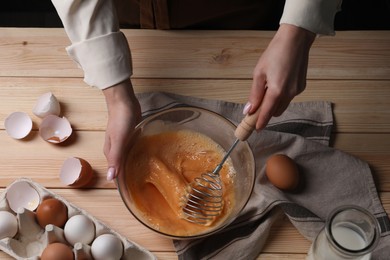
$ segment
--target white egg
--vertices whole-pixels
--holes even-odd
[[[64,228],[64,232],[65,238],[71,245],[73,245],[78,242],[85,244],[90,244],[93,240],[95,236],[95,226],[91,219],[84,215],[75,215],[70,218],[66,223]]]
[[[14,215],[7,211],[0,211],[0,240],[7,237],[11,238],[15,236],[18,230],[18,226],[17,219]]]
[[[92,255],[95,260],[118,260],[122,257],[123,253],[123,246],[121,240],[116,236],[112,234],[105,234],[98,236],[93,242],[91,247],[91,251]]]
[[[41,118],[43,118],[49,115],[54,115],[58,116],[60,113],[60,105],[57,99],[51,92],[48,92],[39,97],[33,109],[33,113],[37,116]]]
[[[53,115],[48,115],[43,119],[39,128],[39,133],[42,138],[47,141],[53,143],[60,143],[66,140],[72,133],[72,129],[69,121],[64,117],[60,117]]]
[[[7,117],[4,122],[5,129],[8,135],[15,139],[21,139],[25,137],[31,132],[33,124],[31,119],[29,115],[27,113],[21,112],[14,112]]]

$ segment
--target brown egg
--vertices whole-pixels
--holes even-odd
[[[52,243],[47,246],[42,253],[40,260],[72,260],[74,259],[74,255],[71,248],[68,246],[64,244],[60,243]]]
[[[266,175],[269,181],[276,187],[282,190],[288,191],[292,191],[298,187],[299,181],[299,175],[298,168],[295,162],[291,158],[286,155],[282,154],[278,154],[271,156],[267,159],[266,166]]]
[[[50,198],[42,201],[42,203],[38,206],[36,214],[39,225],[44,228],[49,224],[53,224],[54,225],[62,228],[65,224],[68,218],[67,210],[67,206],[61,201],[55,198]]]

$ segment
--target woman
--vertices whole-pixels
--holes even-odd
[[[119,17],[122,23],[132,28],[181,29],[185,28],[222,29],[258,29],[265,22],[270,8],[275,8],[272,0],[137,0],[118,0],[115,4],[110,0],[52,0],[72,44],[67,50],[72,59],[78,63],[84,72],[84,79],[87,84],[101,89],[104,93],[108,109],[108,119],[104,151],[108,163],[107,180],[113,180],[120,171],[121,161],[127,138],[141,118],[141,108],[135,96],[130,78],[132,71],[130,51],[126,39],[119,29]],[[293,98],[304,90],[310,49],[317,35],[333,35],[334,16],[341,6],[341,0],[286,0],[279,28],[254,68],[252,85],[248,100],[243,112],[251,114],[261,105],[261,109],[256,125],[257,130],[264,128],[272,116],[280,116]],[[114,4],[118,6],[117,12]]]

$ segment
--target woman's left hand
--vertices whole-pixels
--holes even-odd
[[[141,121],[141,110],[140,105],[134,93],[131,81],[127,80],[112,87],[103,90],[106,100],[108,111],[108,119],[105,138],[104,151],[107,161],[108,166],[107,175],[107,180],[112,181],[122,170],[121,168],[125,160],[124,156],[125,152],[128,148],[128,140],[133,132],[135,127]]]

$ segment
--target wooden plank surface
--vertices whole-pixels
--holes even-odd
[[[150,250],[163,260],[177,259],[171,241],[154,233],[135,220],[122,203],[113,183],[105,181],[106,163],[102,150],[107,117],[104,99],[101,91],[87,86],[82,80],[82,73],[67,55],[64,49],[70,42],[62,29],[0,28],[0,166],[0,192],[17,177],[30,177],[76,205],[83,208],[122,234]],[[353,32],[337,32],[336,37],[319,37],[311,50],[310,65],[306,91],[293,100],[297,101],[327,100],[333,103],[335,124],[331,142],[332,146],[368,162],[372,170],[382,202],[387,212],[390,212],[390,94],[390,31],[357,31]],[[136,92],[164,91],[210,99],[221,99],[232,102],[246,103],[251,81],[251,71],[274,33],[257,31],[179,31],[124,30],[133,52],[134,75],[133,82]],[[62,145],[49,144],[40,139],[37,129],[41,120],[31,113],[36,100],[42,94],[49,91],[53,92],[61,102],[63,113],[70,121],[75,131],[70,139]],[[272,227],[270,236],[259,259],[304,259],[310,244],[291,224],[287,218],[282,218]],[[88,189],[68,189],[59,182],[59,170],[64,160],[71,156],[79,156],[89,161],[94,168],[95,179]],[[34,122],[34,130],[25,140],[12,140],[4,131],[4,118],[13,111],[23,111],[30,114]],[[0,260],[11,258],[0,252]]]
[[[162,237],[143,226],[129,213],[119,197],[117,191],[113,189],[103,189],[99,190],[93,189],[51,189],[51,191],[61,196],[70,202],[84,209],[101,221],[131,240],[145,247],[154,252],[168,252],[173,250],[173,245],[170,239]],[[303,237],[292,225],[287,218],[282,218],[275,223],[271,229],[271,234],[263,250],[263,253],[285,253],[304,254],[310,246],[310,242]],[[382,202],[387,212],[390,212],[390,197],[388,193],[384,193],[381,197]],[[99,201],[99,204],[91,203],[91,201]]]
[[[100,90],[87,86],[78,78],[2,77],[0,83],[0,129],[4,129],[3,121],[7,115],[17,110],[29,113],[36,121],[40,121],[32,113],[32,109],[38,97],[42,94],[49,91],[53,92],[61,102],[62,114],[67,116],[76,130],[104,130],[106,125],[106,107],[103,95]],[[370,132],[387,133],[390,128],[390,112],[387,107],[390,99],[389,81],[383,80],[308,80],[306,90],[294,99],[294,102],[305,101],[324,100],[332,102],[334,106],[335,125],[334,132],[340,132],[357,133]],[[251,80],[204,79],[200,80],[188,79],[134,79],[133,82],[136,92],[144,92],[163,91],[209,99],[220,99],[223,92],[223,99],[231,102],[246,103],[251,84]]]
[[[15,140],[10,138],[4,131],[0,131],[0,142],[2,145],[2,152],[0,158],[0,187],[5,187],[5,185],[15,178],[25,176],[30,177],[35,179],[43,185],[51,188],[60,187],[64,188],[58,178],[61,167],[66,158],[74,156],[80,157],[90,162],[93,167],[95,175],[95,179],[91,186],[97,188],[114,188],[113,183],[108,183],[105,179],[106,169],[107,165],[102,151],[104,139],[104,132],[100,131],[76,131],[70,139],[62,145],[51,144],[44,141],[39,137],[37,131],[33,131],[27,139],[21,140]],[[335,148],[345,151],[359,158],[368,162],[371,166],[380,191],[390,191],[390,133],[377,135],[367,134],[356,134],[340,133],[334,136],[333,144]]]
[[[181,31],[123,30],[128,40],[133,53],[134,77],[147,78],[250,78],[254,67],[259,57],[267,46],[275,32],[253,31]],[[308,78],[324,79],[390,79],[390,68],[388,62],[390,58],[390,31],[347,31],[337,33],[335,37],[321,37],[317,39],[311,51],[310,66],[308,73]],[[63,77],[81,77],[82,73],[72,61],[68,58],[64,48],[71,44],[62,29],[28,29],[2,28],[0,32],[0,50],[2,54],[0,61],[0,76],[40,76]]]
[[[260,254],[260,256],[256,259],[259,260],[285,260],[283,259],[290,260],[302,260],[306,259],[306,254]],[[158,259],[161,260],[174,260],[178,259],[175,253],[171,252],[156,252],[155,254]],[[0,251],[0,260],[8,260],[10,259],[7,255],[3,254],[2,255]]]

